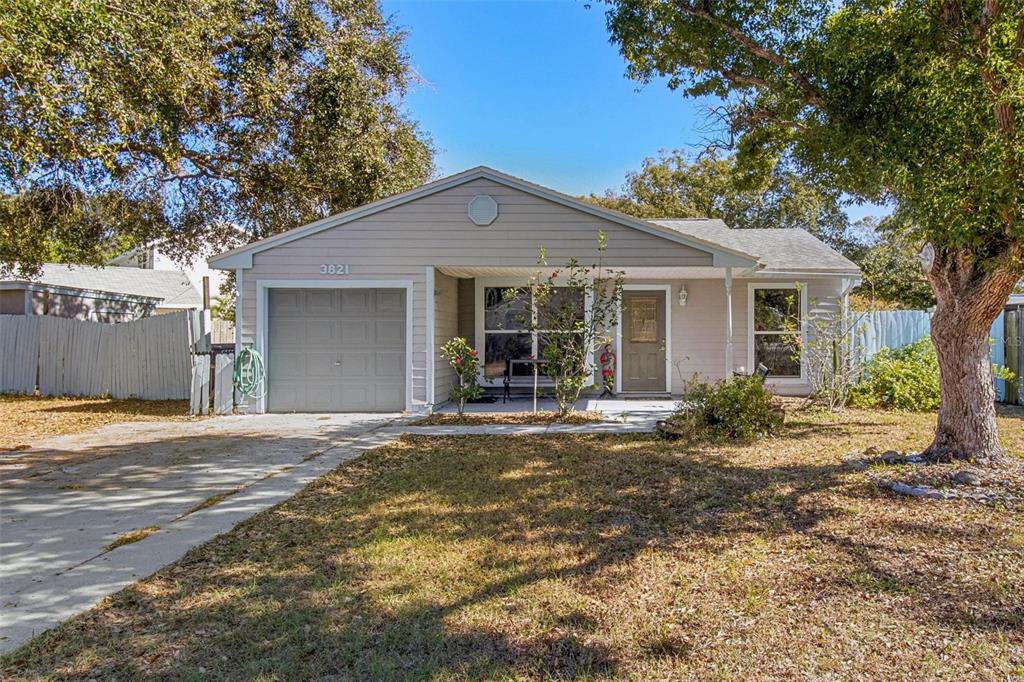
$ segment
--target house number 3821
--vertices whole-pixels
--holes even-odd
[[[346,275],[350,274],[350,264],[322,264],[320,267],[320,271],[322,275]]]

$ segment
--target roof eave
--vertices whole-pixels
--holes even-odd
[[[862,279],[863,275],[859,269],[855,268],[779,268],[767,267],[752,273],[757,276],[802,277],[838,277]]]
[[[656,236],[712,254],[714,266],[754,267],[759,260],[753,255],[726,247],[608,209],[585,202],[570,196],[485,167],[477,167],[381,200],[334,215],[294,229],[211,257],[207,261],[210,267],[218,269],[251,269],[254,254],[355,220],[478,179],[487,179],[565,206]]]

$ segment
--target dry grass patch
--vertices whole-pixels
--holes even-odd
[[[575,411],[563,416],[550,410],[536,413],[528,412],[498,412],[466,413],[461,416],[455,413],[435,413],[414,422],[412,426],[484,425],[503,424],[520,425],[557,424],[579,424],[596,423],[604,421],[604,416],[598,411]]]
[[[157,401],[132,399],[64,398],[0,395],[0,422],[5,426],[0,433],[0,451],[25,449],[37,441],[54,436],[79,433],[113,423],[188,419],[188,401]]]
[[[876,444],[908,449],[925,446],[934,417],[853,411],[838,417],[810,412],[791,414],[783,435],[757,444],[700,446],[639,436],[408,437],[345,464],[283,504],[265,512],[0,660],[0,677],[7,679],[78,679],[189,678],[201,671],[216,679],[1002,679],[1024,674],[1024,542],[1020,514],[979,504],[908,499],[885,493],[840,463],[842,454]],[[1005,445],[1019,455],[1024,449],[1020,412],[1001,418]]]
[[[132,530],[122,534],[104,548],[108,552],[122,546],[138,542],[161,529],[157,526],[148,526],[141,528]]]

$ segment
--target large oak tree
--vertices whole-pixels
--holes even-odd
[[[725,100],[730,135],[737,141],[739,163],[764,171],[782,160],[799,170],[802,176],[866,199],[891,201],[910,236],[925,245],[923,263],[937,302],[932,328],[942,374],[942,400],[935,436],[925,455],[936,460],[971,459],[983,464],[999,464],[1005,457],[998,440],[988,342],[989,329],[1021,275],[1024,240],[1024,147],[1020,128],[1024,111],[1024,2],[1012,0],[609,0],[608,27],[628,62],[631,76],[643,81],[657,75],[668,76],[670,86],[693,96],[717,95]]]
[[[411,77],[401,34],[381,16],[376,0],[146,0],[41,0],[5,3],[0,18],[0,269],[32,274],[41,261],[54,258],[96,263],[111,246],[165,237],[164,248],[184,256],[243,231],[246,238],[259,238],[420,184],[433,172],[430,141],[404,114],[400,103]]]

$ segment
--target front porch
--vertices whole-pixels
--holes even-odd
[[[615,398],[668,397],[679,394],[684,382],[696,374],[707,380],[719,379],[745,367],[746,344],[737,344],[737,313],[746,298],[733,302],[733,267],[611,267],[607,269],[624,272],[623,303],[609,336],[615,371]],[[430,401],[435,407],[445,402],[455,376],[439,353],[440,347],[454,336],[464,337],[480,354],[482,368],[479,381],[489,394],[502,395],[507,376],[513,393],[532,393],[533,371],[529,358],[539,356],[539,337],[514,322],[516,312],[502,295],[510,288],[525,288],[538,268],[446,267],[432,268],[427,288],[433,291],[433,316],[428,309],[428,338],[434,341],[429,354],[434,366],[428,369],[435,380]],[[601,392],[600,350],[594,356],[590,393]],[[605,410],[630,409],[627,404]],[[541,376],[538,383],[544,388],[548,381]]]

